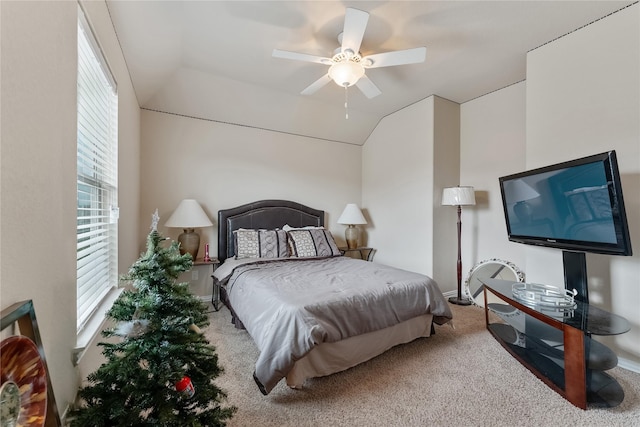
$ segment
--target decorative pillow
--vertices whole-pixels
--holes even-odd
[[[341,255],[332,235],[329,231],[322,228],[313,228],[309,229],[293,229],[287,232],[292,253],[291,256],[300,257],[314,257],[337,256]]]
[[[286,224],[281,228],[285,231],[298,230],[318,229],[324,229],[324,227],[322,226],[311,226],[297,227],[293,227],[287,224]]]
[[[256,230],[240,229],[234,231],[234,240],[236,259],[249,258],[283,258],[289,256],[289,249],[287,243],[287,233],[283,230]]]

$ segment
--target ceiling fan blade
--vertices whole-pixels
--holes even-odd
[[[344,27],[342,37],[342,43],[341,47],[343,52],[347,49],[352,49],[354,54],[358,54],[369,18],[369,13],[353,8],[347,8],[345,16]]]
[[[311,95],[331,81],[332,81],[331,77],[327,74],[326,74],[317,80],[306,88],[300,93],[303,95]]]
[[[400,65],[424,62],[426,55],[426,48],[423,47],[375,54],[364,57],[361,62],[365,68],[375,68]]]
[[[370,99],[375,97],[381,94],[381,92],[377,86],[364,74],[356,83],[356,85],[363,93],[366,97]]]
[[[318,63],[326,65],[331,65],[331,59],[329,58],[312,55],[307,54],[274,49],[272,55],[273,57],[287,59],[303,61],[308,62]]]

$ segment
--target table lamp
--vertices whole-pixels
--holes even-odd
[[[449,298],[449,302],[459,305],[470,305],[472,304],[471,300],[462,297],[462,287],[461,289],[462,275],[461,246],[461,206],[471,205],[475,205],[475,193],[473,187],[467,186],[460,186],[443,189],[442,200],[441,205],[457,206],[457,243],[458,247],[457,262],[457,297],[453,297]]]
[[[368,224],[361,211],[356,204],[350,203],[345,208],[337,222],[344,225],[349,225],[345,231],[345,239],[349,249],[354,249],[358,247],[358,240],[359,230],[355,225],[364,224]]]
[[[528,201],[541,196],[538,192],[522,179],[518,179],[514,181],[509,181],[505,183],[505,190],[516,203],[513,207],[514,212],[521,223],[526,225],[532,222],[533,211]]]
[[[200,236],[194,229],[200,227],[208,227],[213,225],[197,201],[193,199],[183,199],[165,224],[166,227],[175,228],[182,228],[184,232],[179,235],[178,240],[180,244],[179,250],[181,254],[190,253],[195,262],[200,244]]]

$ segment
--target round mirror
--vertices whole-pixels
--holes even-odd
[[[484,307],[483,283],[479,279],[487,279],[491,278],[503,280],[507,280],[517,282],[524,282],[525,276],[523,272],[516,266],[510,262],[497,259],[492,259],[481,261],[472,268],[465,283],[465,293],[477,306]],[[491,295],[490,298],[495,298],[496,302],[501,302],[498,298]]]

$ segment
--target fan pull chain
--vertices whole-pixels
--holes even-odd
[[[345,85],[345,104],[344,102],[345,110],[345,119],[347,119],[349,118],[348,111],[348,86]]]

